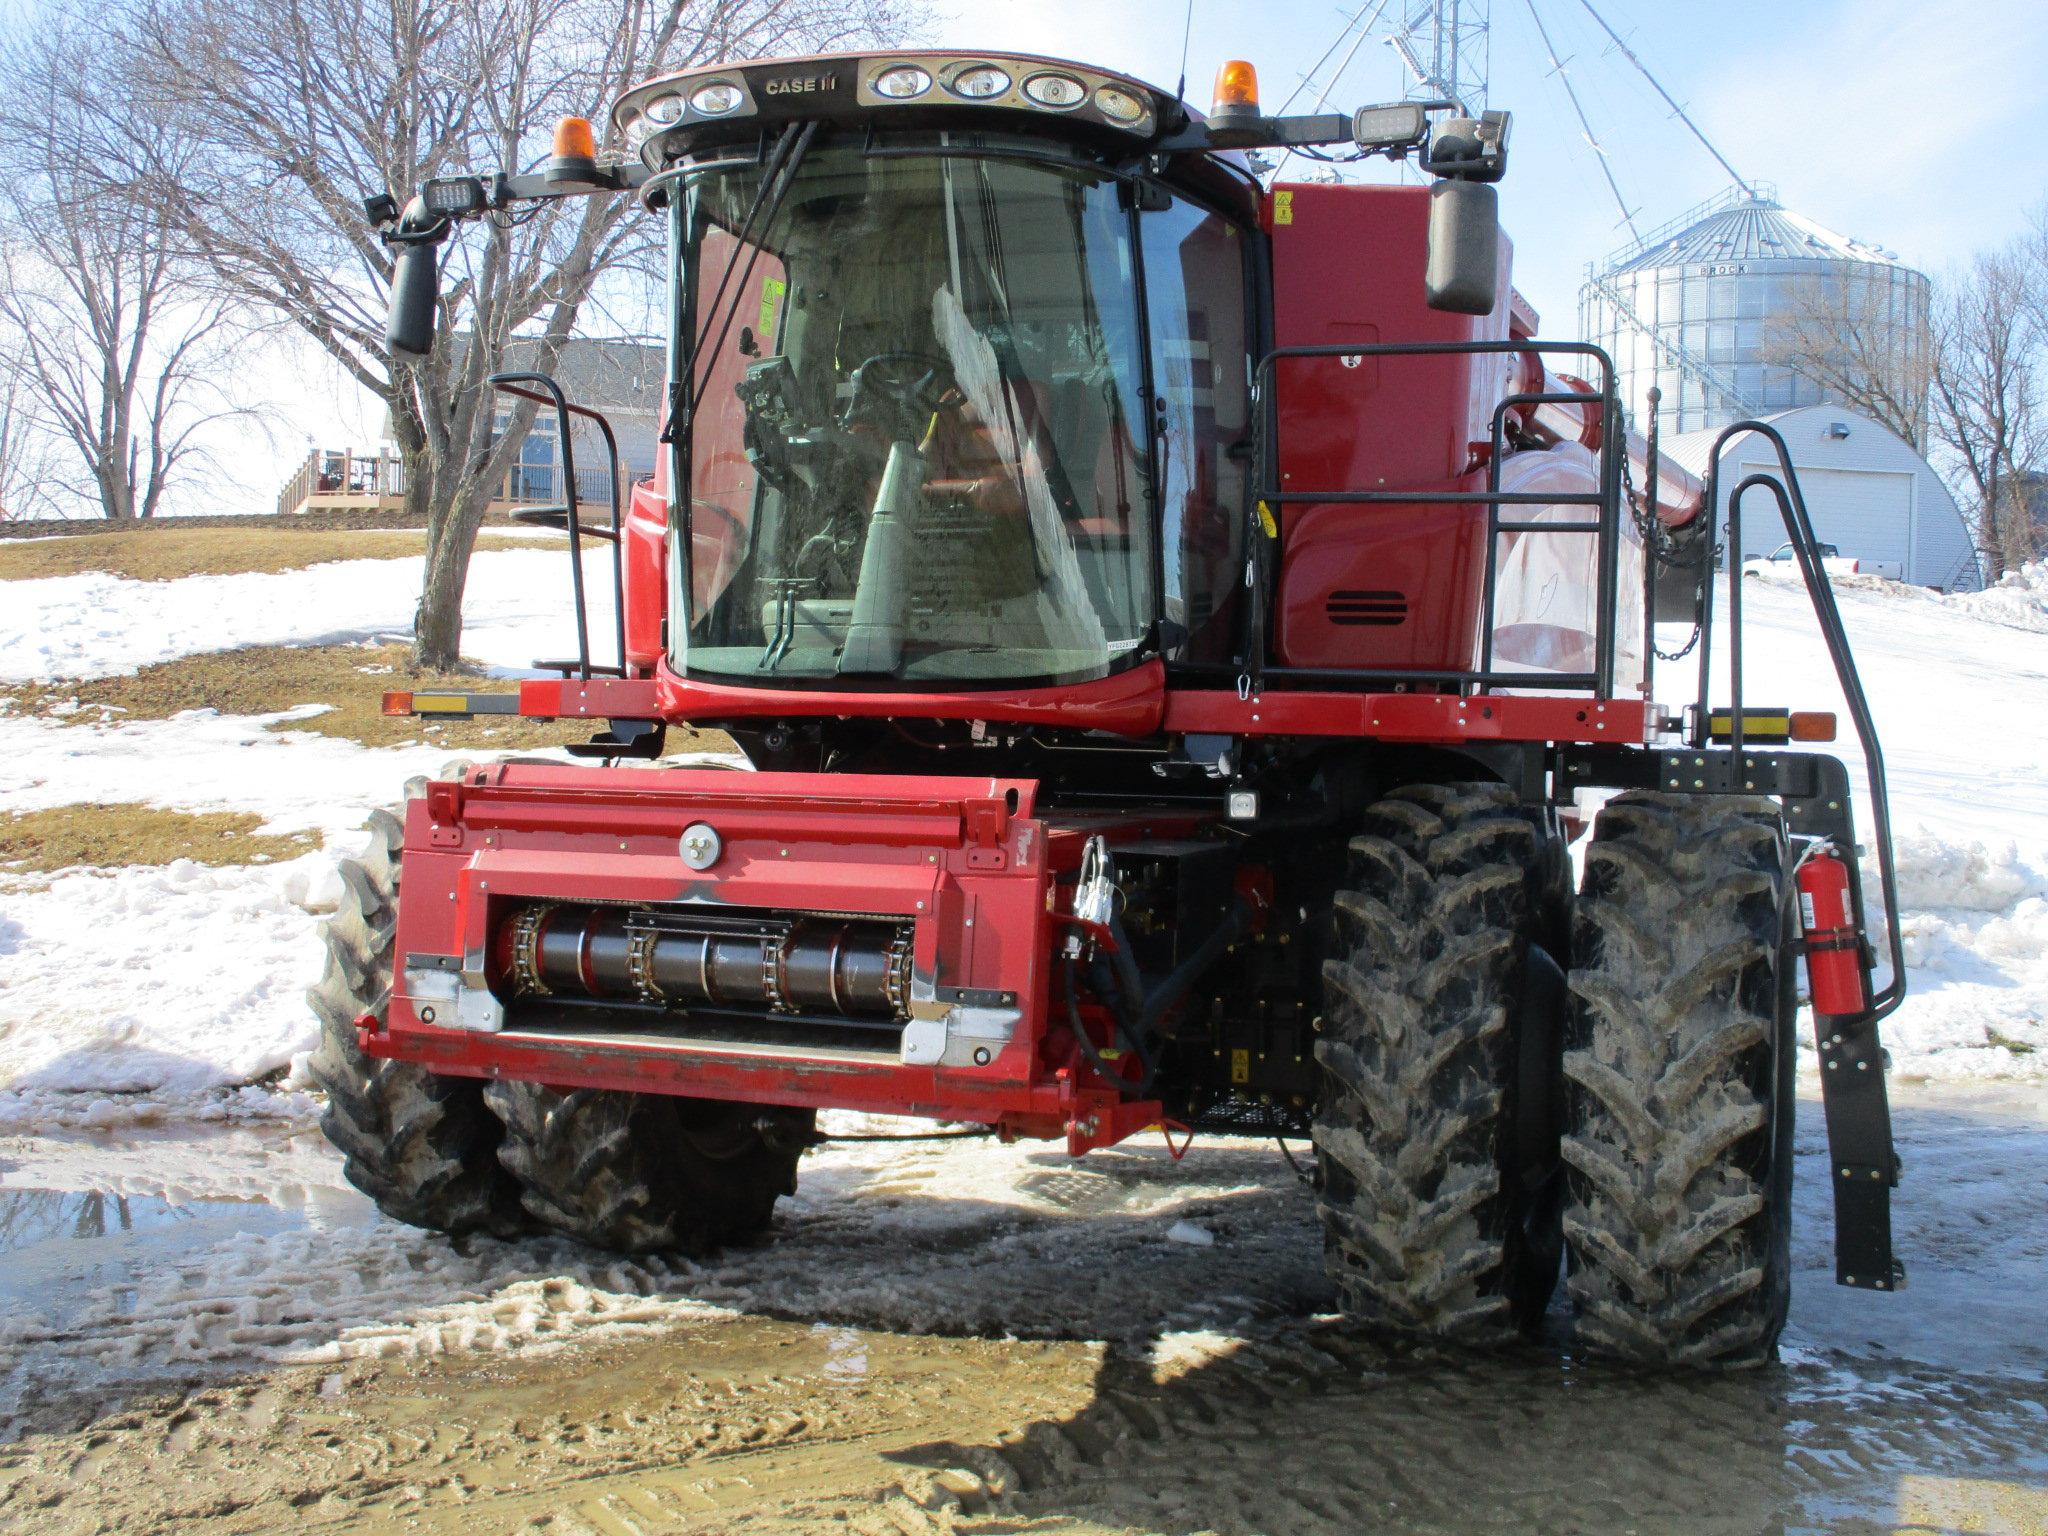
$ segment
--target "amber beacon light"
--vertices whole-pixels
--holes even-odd
[[[1257,77],[1255,67],[1248,61],[1232,60],[1224,63],[1217,74],[1211,117],[1213,121],[1224,122],[1257,117],[1259,113]]]

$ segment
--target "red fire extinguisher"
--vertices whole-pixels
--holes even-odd
[[[1811,1000],[1815,1015],[1825,1017],[1861,1015],[1869,1006],[1862,961],[1863,937],[1857,925],[1851,899],[1848,868],[1830,843],[1816,843],[1794,870],[1798,889]]]

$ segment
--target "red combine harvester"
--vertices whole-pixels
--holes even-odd
[[[1783,471],[1724,490],[1669,471],[1625,426],[1609,359],[1593,346],[1536,341],[1494,212],[1509,122],[1441,101],[1297,118],[1262,116],[1249,66],[1227,65],[1210,116],[1127,77],[1048,59],[912,51],[727,65],[647,83],[614,108],[627,160],[598,159],[588,123],[567,119],[541,173],[440,179],[368,207],[397,254],[390,341],[416,355],[432,345],[438,246],[459,223],[548,197],[635,195],[669,227],[673,306],[666,457],[604,520],[565,504],[580,652],[511,694],[393,695],[392,712],[590,719],[589,764],[481,764],[415,788],[348,882],[320,989],[328,1128],[357,1184],[399,1219],[452,1232],[550,1227],[606,1248],[702,1248],[764,1229],[826,1107],[968,1122],[1086,1152],[1146,1131],[1312,1137],[1329,1268],[1352,1316],[1395,1334],[1490,1340],[1533,1326],[1562,1274],[1583,1348],[1658,1363],[1768,1358],[1787,1310],[1796,1013],[1805,987],[1818,1025],[1843,1284],[1895,1288],[1887,1202],[1896,1178],[1876,1023],[1903,995],[1880,756],[1796,482],[1770,427]],[[1735,520],[1761,490],[1782,516],[1860,738],[1885,901],[1889,980],[1874,986],[1846,769],[1789,742],[1833,739],[1833,717],[1744,707],[1739,576],[1730,572],[1729,702],[1708,706],[1716,506]],[[1249,155],[1414,157],[1424,185],[1263,185]],[[1648,696],[1657,617],[1696,625],[1697,697],[1670,710]],[[663,762],[667,725],[727,731],[756,772]],[[593,661],[581,552],[609,540],[618,620]],[[496,378],[556,410],[566,457],[577,410],[547,376]]]

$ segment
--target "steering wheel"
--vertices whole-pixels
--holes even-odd
[[[936,354],[919,351],[888,351],[871,355],[853,370],[848,401],[838,424],[848,430],[865,416],[888,431],[892,438],[921,438],[925,421],[951,399],[958,401],[958,391],[952,387],[951,362]]]

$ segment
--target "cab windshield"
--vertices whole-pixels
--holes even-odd
[[[1162,561],[1154,470],[1165,460],[1145,406],[1147,335],[1140,301],[1135,217],[1113,179],[1087,167],[933,147],[928,153],[819,144],[779,196],[762,199],[760,167],[704,168],[678,192],[678,368],[696,394],[676,467],[687,486],[687,571],[677,573],[690,618],[675,646],[682,669],[752,681],[842,679],[849,685],[1079,680],[1101,676],[1157,648],[1163,615],[1189,606],[1182,557]],[[1212,468],[1200,493],[1214,507],[1199,536],[1228,560],[1240,519]],[[1219,433],[1209,410],[1211,460],[1244,420]],[[1193,493],[1193,460],[1170,475]]]

